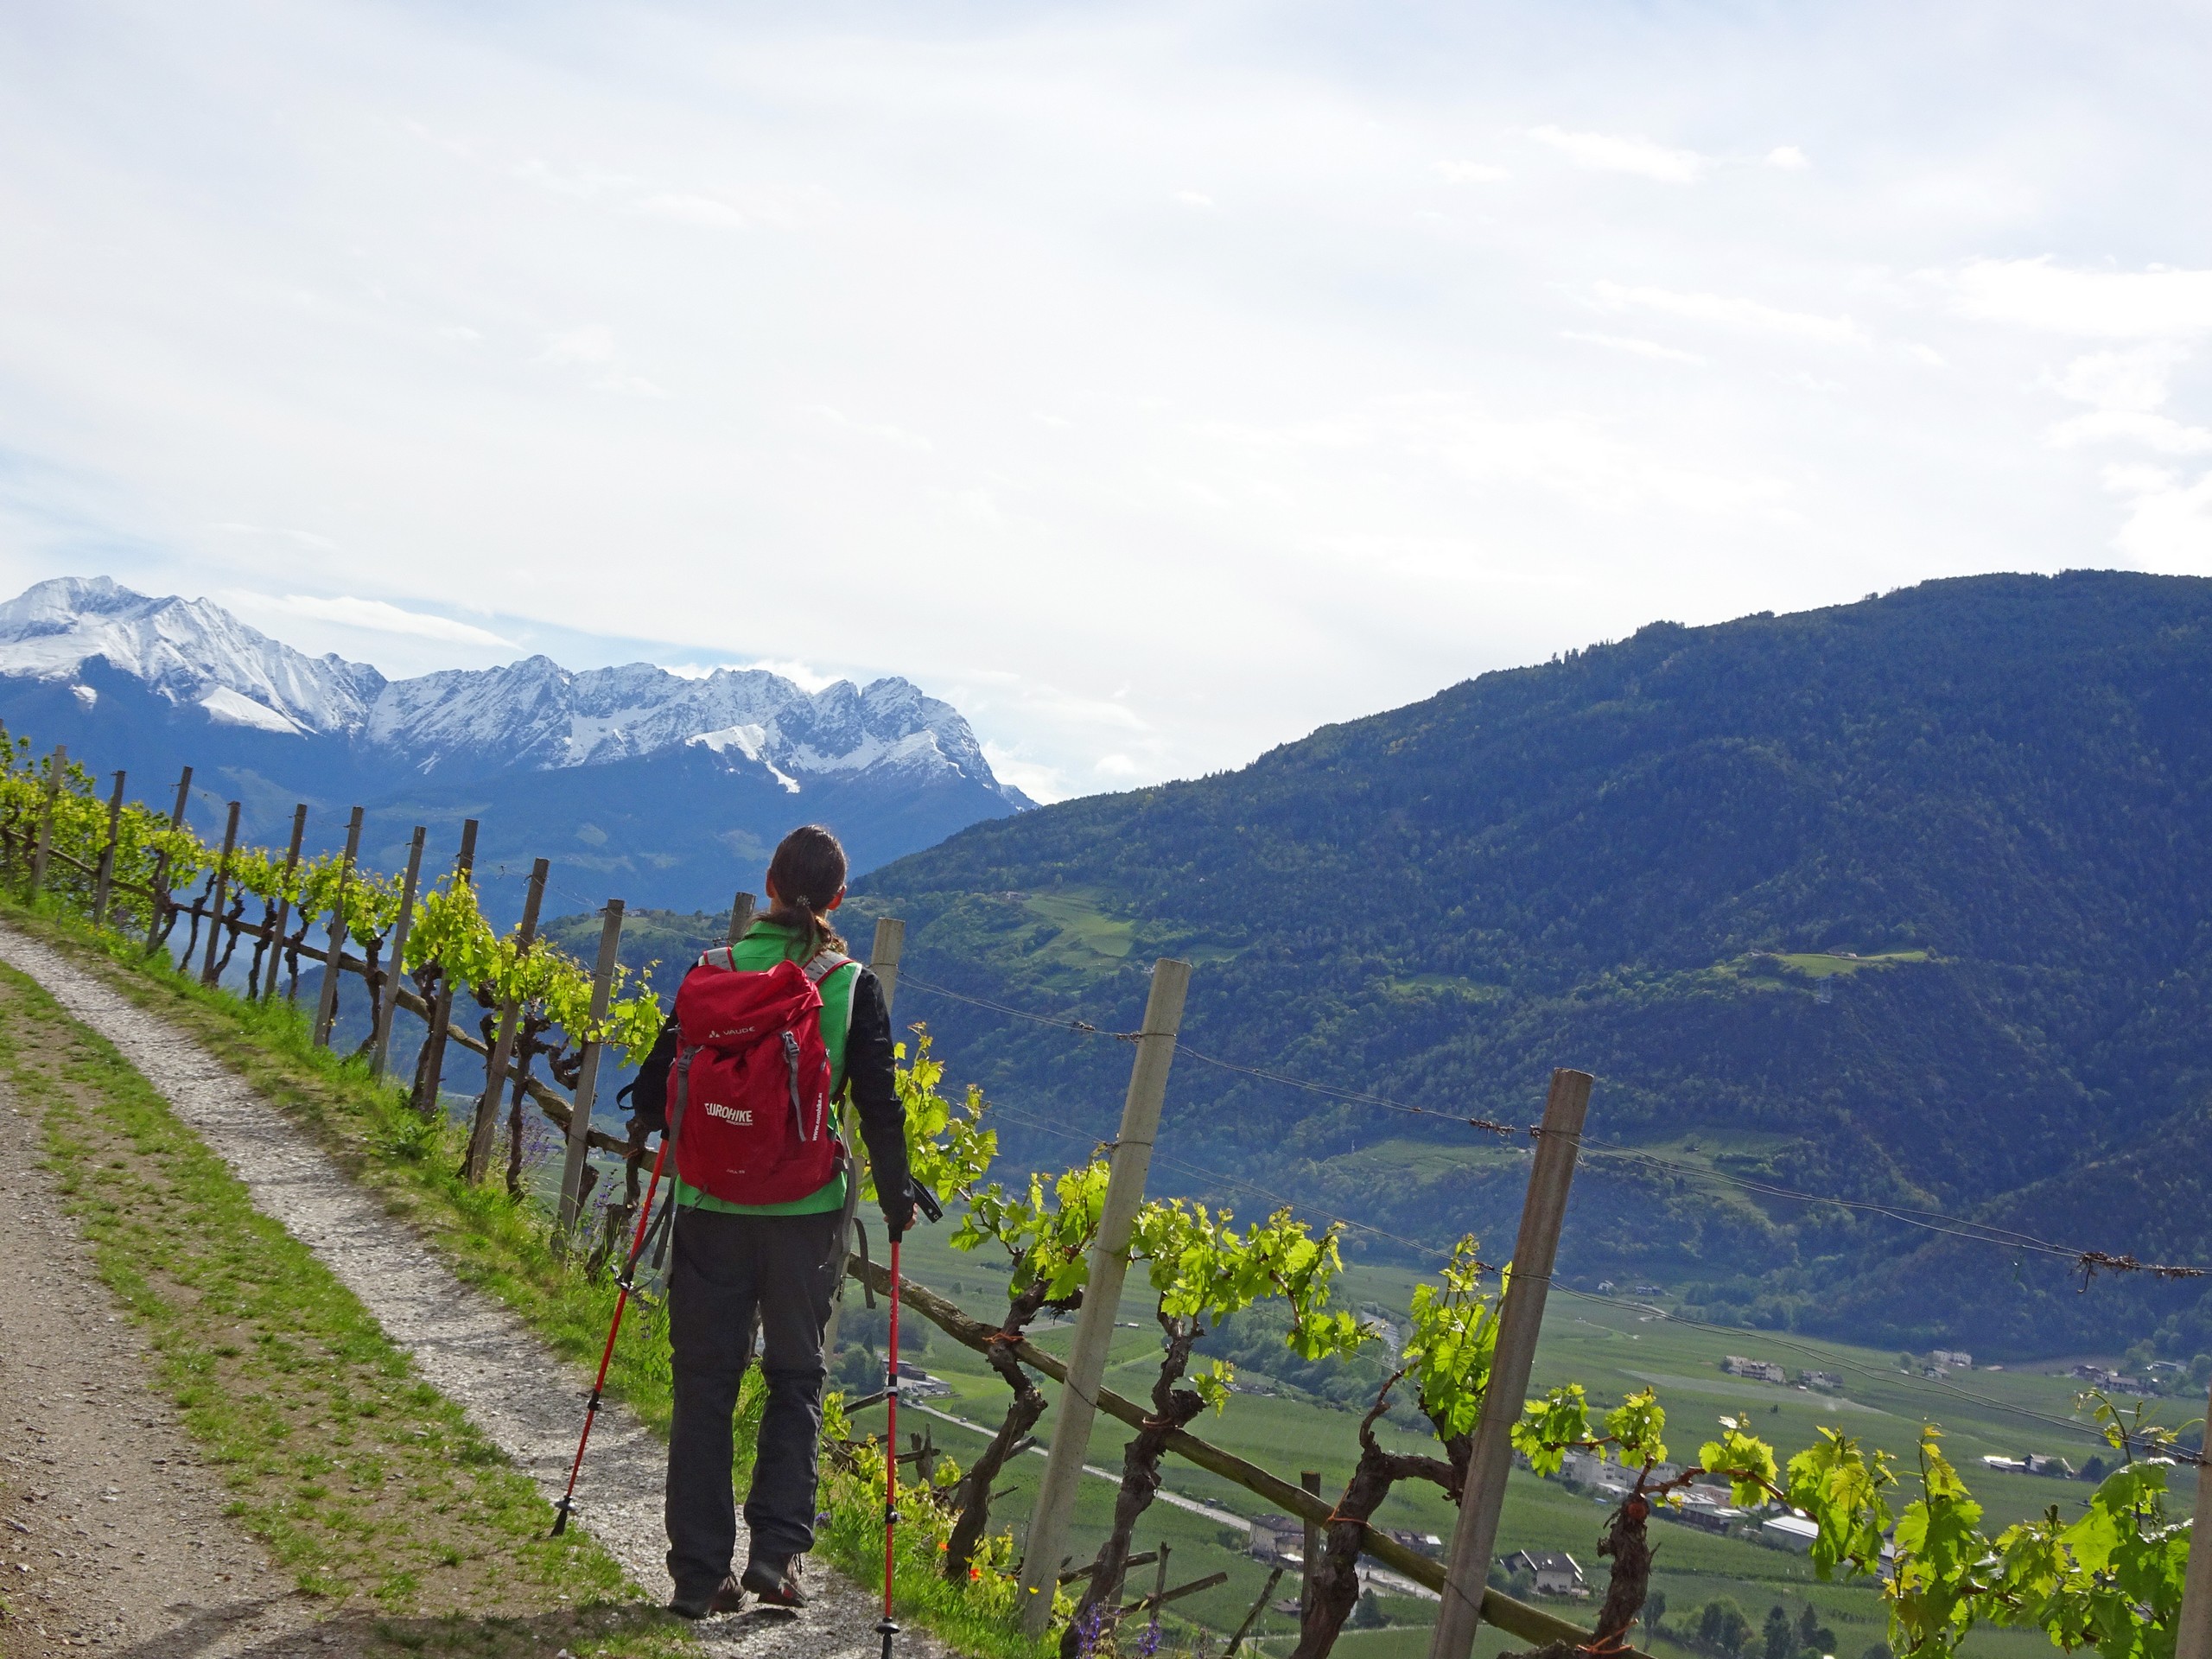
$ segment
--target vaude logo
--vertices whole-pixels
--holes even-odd
[[[751,1036],[761,1028],[756,1024],[713,1029],[706,1033],[702,1040],[708,1043],[721,1042],[734,1038]]]
[[[703,1109],[708,1115],[741,1127],[751,1127],[753,1123],[753,1112],[748,1109],[735,1108],[719,1103],[705,1103]]]

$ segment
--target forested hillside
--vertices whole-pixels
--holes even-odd
[[[1319,731],[1230,774],[1080,801],[974,827],[859,883],[850,913],[897,912],[910,923],[901,1019],[926,1018],[953,1066],[1024,1117],[1040,1161],[1112,1129],[1128,1050],[932,995],[925,985],[1122,1029],[1136,1023],[1146,964],[1172,952],[1198,963],[1185,1036],[1200,1052],[1452,1113],[1532,1121],[1553,1065],[1596,1072],[1592,1135],[1662,1152],[1675,1168],[1593,1157],[1579,1186],[1562,1262],[1569,1280],[1655,1279],[1717,1317],[2045,1353],[2151,1331],[2193,1352],[2198,1287],[2132,1282],[2082,1295],[2060,1262],[1929,1239],[1878,1219],[1759,1197],[1698,1171],[1992,1217],[2069,1243],[2212,1260],[2212,1203],[2190,1162],[2211,1071],[2212,582],[2107,573],[1941,582],[1834,609],[1693,629],[1665,622],[1545,665],[1482,676],[1416,705]],[[1520,1157],[1462,1126],[1295,1091],[1182,1059],[1172,1086],[1160,1182],[1262,1203],[1205,1171],[1269,1185],[1424,1243],[1473,1226],[1503,1247],[1521,1188]]]

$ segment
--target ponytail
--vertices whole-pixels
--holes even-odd
[[[795,829],[778,845],[766,874],[776,893],[766,919],[792,929],[808,959],[825,950],[844,951],[847,945],[829,920],[830,907],[846,884],[849,861],[841,844],[832,831],[817,823]]]

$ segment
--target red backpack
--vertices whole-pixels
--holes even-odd
[[[680,986],[674,1007],[680,1042],[667,1079],[678,1173],[686,1184],[714,1198],[744,1205],[779,1205],[806,1197],[825,1185],[836,1173],[845,1152],[830,1116],[832,1068],[820,1033],[818,981],[849,959],[825,950],[804,967],[786,960],[763,972],[734,969],[726,950],[705,955]]]

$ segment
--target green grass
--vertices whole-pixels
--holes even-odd
[[[302,1591],[372,1624],[372,1633],[401,1649],[462,1644],[501,1653],[574,1649],[643,1656],[683,1645],[659,1612],[641,1606],[614,1562],[585,1535],[549,1539],[550,1510],[527,1480],[413,1369],[360,1304],[306,1248],[253,1208],[245,1186],[110,1046],[68,1017],[33,981],[0,968],[0,1074],[16,1099],[35,1106],[43,1159],[90,1246],[92,1267],[146,1336],[160,1382],[231,1493],[228,1512],[287,1569]]]
[[[1815,979],[1852,975],[1864,970],[1885,969],[1907,963],[1923,963],[1929,960],[1929,954],[1925,949],[1895,951],[1861,956],[1817,952],[1774,954],[1770,957],[1797,973]]]
[[[1090,895],[1063,890],[1027,896],[1023,907],[1058,931],[1055,938],[1046,947],[1046,955],[1079,966],[1087,955],[1117,963],[1129,957],[1136,932],[1133,922],[1105,916]]]

